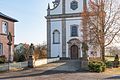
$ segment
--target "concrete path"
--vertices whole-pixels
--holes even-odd
[[[76,71],[80,69],[80,60],[62,60],[64,61],[60,61],[59,64],[62,64],[52,70],[63,71]]]

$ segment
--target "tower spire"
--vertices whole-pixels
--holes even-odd
[[[47,15],[50,15],[50,4],[48,3]]]
[[[48,9],[50,9],[50,4],[48,2]]]

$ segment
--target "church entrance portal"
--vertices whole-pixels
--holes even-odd
[[[78,46],[77,45],[73,45],[72,47],[71,45],[71,59],[78,59]]]
[[[70,59],[77,59],[81,57],[81,53],[80,52],[81,50],[80,45],[81,43],[79,39],[73,38],[75,39],[72,39],[67,42],[68,44],[68,55]]]

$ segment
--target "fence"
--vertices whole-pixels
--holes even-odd
[[[2,64],[0,66],[0,71],[4,71],[8,70],[9,67],[10,70],[15,69],[21,69],[27,67],[28,67],[28,61],[24,61],[26,62],[16,62],[18,63],[14,62],[9,64],[8,63]],[[40,59],[36,61],[35,61],[34,65],[35,67],[46,64],[57,61],[59,61],[59,58],[52,58],[48,59]]]

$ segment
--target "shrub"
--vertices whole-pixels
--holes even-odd
[[[106,61],[105,63],[107,68],[112,68],[113,66],[113,62],[111,61]]]
[[[0,64],[5,63],[6,62],[6,58],[5,55],[1,55],[3,56],[0,56]]]
[[[28,59],[29,54],[28,53],[29,45],[25,44],[22,44],[22,43],[18,45],[14,50],[14,61],[18,62],[22,62],[28,60]]]
[[[14,61],[19,62],[27,61],[26,60],[24,54],[19,54],[14,52]]]
[[[89,62],[88,66],[90,71],[95,72],[104,72],[106,68],[106,66],[104,62],[100,61],[93,61]]]
[[[18,61],[18,62],[22,62],[26,61],[25,56],[24,55],[20,55]]]
[[[119,67],[119,56],[117,55],[115,55],[115,58],[113,64],[114,62],[114,66],[112,66],[116,68]]]

